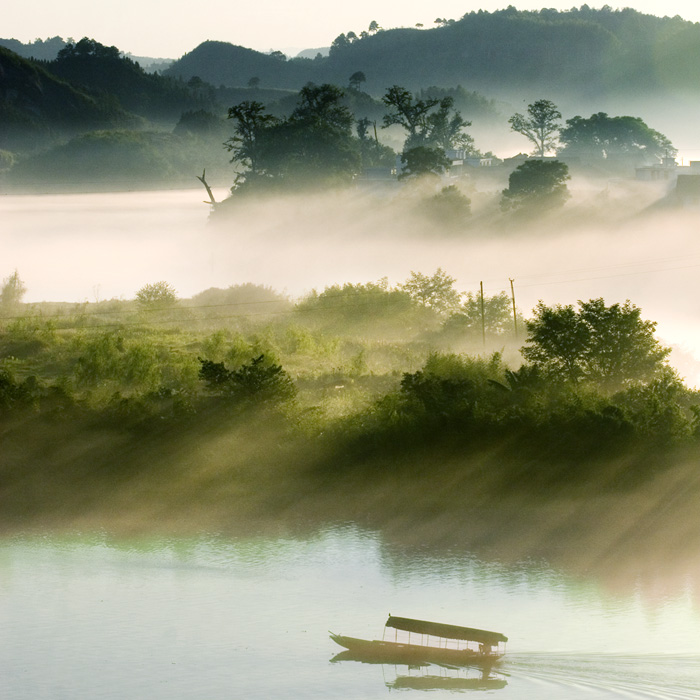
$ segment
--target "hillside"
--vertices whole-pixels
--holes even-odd
[[[492,95],[535,89],[586,98],[650,91],[662,94],[697,93],[699,87],[696,78],[700,69],[700,25],[677,18],[659,18],[632,10],[590,9],[587,5],[563,13],[555,10],[519,11],[514,8],[493,12],[470,12],[459,20],[448,20],[434,29],[386,29],[357,38],[353,33],[335,38],[328,57],[283,59],[221,42],[205,42],[173,64],[166,74],[187,79],[195,75],[215,85],[242,86],[256,76],[265,87],[299,88],[308,81],[347,84],[349,75],[362,70],[368,79],[363,88],[376,95],[384,91],[388,85],[399,84],[414,90],[428,85],[447,86],[460,85]]]
[[[113,46],[107,47],[92,39],[84,38],[74,44],[70,43],[59,52],[55,60],[44,64],[46,69],[58,77],[97,93],[109,93],[117,98],[124,108],[150,119],[176,121],[184,111],[195,109],[213,109],[216,101],[211,88],[196,81],[187,83],[147,72],[135,61],[121,54],[118,48]]]
[[[113,98],[105,95],[92,95],[52,75],[43,67],[20,57],[4,47],[0,47],[0,149],[18,150],[37,145],[41,141],[61,133],[71,134],[92,129],[137,126],[140,120],[120,107]]]
[[[248,85],[250,80],[258,78],[260,88],[275,88],[298,89],[306,83],[317,79],[320,75],[313,67],[322,63],[324,59],[298,59],[286,60],[283,54],[266,54],[247,48],[220,41],[206,41],[174,62],[163,74],[167,76],[188,80],[195,76],[213,85],[231,87],[243,87]]]

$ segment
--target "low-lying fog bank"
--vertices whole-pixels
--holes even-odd
[[[601,185],[579,182],[572,199],[561,212],[538,220],[500,213],[494,199],[499,186],[478,185],[484,191],[467,192],[472,201],[472,214],[458,225],[441,223],[419,206],[420,196],[408,189],[383,191],[380,185],[350,191],[256,200],[229,207],[231,211],[209,223],[209,207],[202,203],[205,190],[54,196],[1,197],[0,206],[4,229],[2,277],[17,269],[28,288],[25,301],[95,301],[114,298],[129,299],[146,283],[166,279],[184,299],[205,289],[249,282],[269,286],[294,298],[337,283],[374,281],[387,277],[391,285],[406,279],[412,270],[431,275],[439,266],[456,279],[458,290],[477,292],[482,281],[487,295],[509,290],[513,278],[517,305],[527,315],[540,298],[549,304],[603,297],[608,304],[629,299],[643,310],[644,316],[658,322],[658,337],[674,348],[673,362],[692,384],[699,383],[700,317],[694,294],[696,271],[700,261],[697,211],[677,209],[646,210],[665,193],[659,184],[624,182]]]

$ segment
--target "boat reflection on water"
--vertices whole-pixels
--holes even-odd
[[[378,660],[369,656],[355,653],[351,651],[344,651],[331,658],[331,663],[351,661],[384,666],[385,685],[390,689],[399,690],[421,690],[425,691],[442,690],[454,691],[487,690],[495,690],[505,688],[508,683],[503,672],[496,671],[492,665],[482,663],[460,666],[422,662],[414,664],[398,663],[393,664],[386,659]],[[387,679],[389,675],[386,670],[393,667],[393,678]]]

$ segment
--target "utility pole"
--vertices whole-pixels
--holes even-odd
[[[486,343],[485,332],[485,316],[484,303],[483,280],[480,283],[480,300],[481,312],[482,334],[482,341],[485,348]]]
[[[514,279],[509,278],[511,289],[513,316],[514,324],[515,336],[516,340],[518,335],[517,321],[517,317],[515,297],[514,290]]]

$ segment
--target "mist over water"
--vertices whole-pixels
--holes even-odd
[[[656,321],[658,338],[675,348],[670,360],[692,386],[700,382],[700,310],[696,297],[696,282],[700,261],[700,224],[696,211],[660,211],[642,216],[638,213],[664,195],[663,186],[631,183],[590,184],[577,181],[574,198],[560,216],[542,223],[512,220],[496,229],[489,224],[489,191],[472,194],[474,215],[464,231],[443,233],[418,213],[401,191],[361,190],[255,201],[243,205],[221,225],[209,224],[210,208],[203,203],[204,190],[92,194],[0,196],[2,277],[17,269],[28,287],[26,302],[52,301],[91,302],[113,298],[130,299],[146,283],[164,280],[173,285],[182,299],[209,288],[250,282],[269,286],[294,298],[332,284],[374,281],[387,276],[390,285],[404,281],[413,270],[431,274],[439,266],[456,278],[459,291],[477,291],[482,280],[487,295],[510,290],[509,278],[514,280],[517,305],[527,316],[540,298],[549,305],[601,297],[609,304],[629,299],[642,309],[644,318]],[[222,200],[226,190],[214,192]]]

